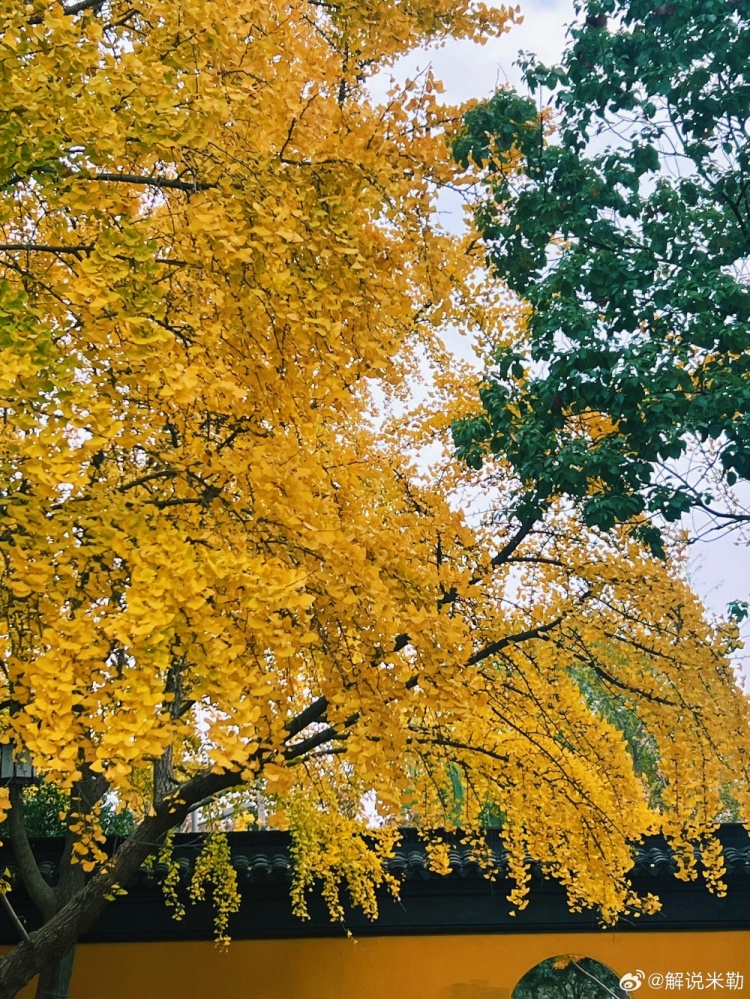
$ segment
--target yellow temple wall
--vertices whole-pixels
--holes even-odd
[[[750,996],[750,931],[616,932],[374,937],[361,938],[236,941],[224,953],[209,942],[85,944],[78,947],[70,999],[268,999],[508,999],[520,978],[538,963],[552,956],[570,953],[594,958],[621,975],[643,973],[642,985],[636,990],[638,999],[701,993],[728,999],[733,995]],[[22,993],[23,999],[34,996],[31,986]]]

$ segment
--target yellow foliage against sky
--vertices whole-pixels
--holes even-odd
[[[74,15],[57,2],[0,3],[0,395],[0,620],[2,624],[3,737],[27,747],[45,778],[75,793],[88,782],[164,830],[202,796],[260,782],[270,806],[307,841],[327,844],[323,866],[339,851],[350,873],[373,866],[346,843],[374,820],[387,838],[394,823],[477,828],[489,814],[502,819],[522,905],[528,853],[568,886],[572,903],[598,905],[605,918],[641,906],[628,886],[629,842],[660,823],[678,843],[704,835],[747,786],[748,717],[727,660],[734,634],[709,622],[679,575],[625,539],[594,537],[561,510],[543,524],[471,523],[454,502],[465,471],[429,478],[407,456],[419,442],[419,423],[387,431],[371,418],[373,390],[386,400],[419,374],[422,358],[441,358],[440,332],[452,324],[492,342],[502,337],[491,292],[480,308],[483,277],[466,238],[441,231],[433,211],[440,186],[460,182],[445,140],[458,119],[429,75],[376,104],[367,99],[366,79],[413,46],[450,37],[485,37],[505,29],[513,13],[463,2],[172,0],[78,4]],[[634,769],[625,716],[656,762],[649,774]],[[448,399],[443,415],[424,418],[424,441],[440,433],[452,411]],[[70,821],[84,842],[97,813],[80,808]],[[512,488],[499,462],[491,487]],[[452,385],[443,371],[438,396]]]

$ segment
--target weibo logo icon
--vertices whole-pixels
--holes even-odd
[[[627,973],[622,976],[619,981],[620,988],[627,992],[633,992],[640,988],[645,978],[645,973],[641,970],[636,970],[636,973]]]

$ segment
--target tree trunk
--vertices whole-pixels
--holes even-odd
[[[38,930],[31,933],[29,942],[23,941],[0,960],[0,999],[11,999],[28,983],[48,967],[55,968],[69,958],[71,968],[76,941],[97,919],[109,903],[115,885],[127,886],[147,857],[156,850],[168,831],[183,821],[191,805],[242,783],[242,770],[219,773],[205,772],[189,780],[165,800],[156,804],[151,814],[145,818],[131,836],[123,842],[116,852],[69,901]]]
[[[50,962],[43,967],[37,984],[36,999],[68,999],[70,984],[72,976],[75,954],[75,946],[73,946],[58,959],[60,960]],[[55,890],[57,912],[74,899],[78,893],[84,889],[86,884],[86,875],[80,864],[72,864],[69,859],[62,867],[58,884]],[[64,861],[72,852],[74,839],[70,834],[63,856]]]
[[[70,983],[72,976],[75,953],[75,947],[72,947],[57,963],[48,965],[44,968],[40,974],[34,999],[68,999]]]

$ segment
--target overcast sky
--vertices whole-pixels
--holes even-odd
[[[509,32],[481,47],[469,42],[453,44],[440,51],[431,54],[431,60],[436,71],[445,84],[450,97],[457,101],[492,93],[496,86],[509,83],[515,86],[520,84],[520,73],[515,64],[520,50],[534,52],[543,62],[551,64],[558,62],[564,48],[566,28],[573,19],[573,3],[563,0],[519,0],[524,18],[522,23],[511,27]]]
[[[520,71],[515,64],[519,51],[534,52],[544,63],[551,64],[558,62],[565,46],[566,32],[574,17],[572,0],[519,0],[524,18],[523,23],[513,26],[508,33],[481,46],[468,42],[452,43],[439,50],[415,53],[400,63],[394,73],[400,80],[430,65],[446,87],[446,100],[456,103],[470,98],[489,96],[499,84],[521,85]],[[711,611],[724,614],[729,600],[750,600],[750,553],[747,546],[729,538],[694,545],[690,580]],[[750,653],[746,652],[742,657],[745,675],[750,679]],[[750,650],[750,625],[743,630]]]

